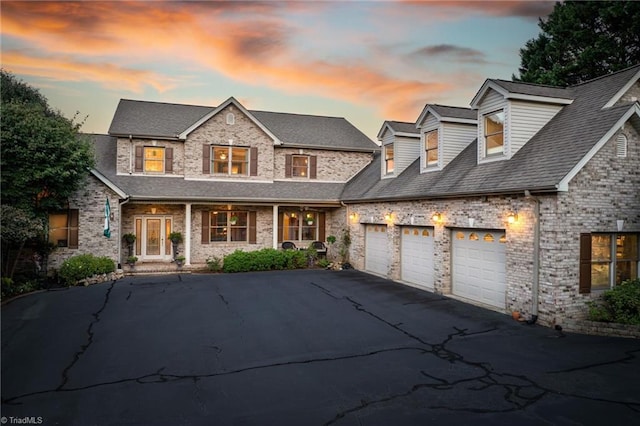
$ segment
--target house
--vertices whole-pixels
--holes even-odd
[[[286,240],[302,247],[348,228],[351,238],[350,261],[358,269],[505,313],[517,311],[532,322],[550,325],[586,317],[586,303],[625,279],[638,277],[640,234],[640,65],[564,89],[488,78],[466,108],[426,104],[415,123],[384,121],[375,144],[344,119],[249,110],[232,97],[218,107],[210,107],[121,100],[107,135],[94,135],[97,163],[83,191],[69,201],[69,210],[50,216],[50,239],[60,247],[50,256],[53,267],[74,253],[89,252],[108,256],[121,263],[127,254],[121,234],[137,234],[135,253],[143,262],[171,262],[173,250],[167,236],[176,230],[185,236],[182,249],[187,263],[198,264],[238,249],[249,250],[279,246]],[[111,239],[102,236],[106,199],[110,204]]]
[[[518,311],[527,319],[549,325],[565,322],[569,318],[585,318],[587,309],[586,303],[625,279],[638,277],[640,230],[640,105],[640,65],[572,87],[560,88],[491,79],[486,80],[467,109],[427,104],[414,125],[419,136],[419,151],[413,162],[399,173],[389,168],[387,152],[407,151],[406,135],[398,132],[399,126],[385,123],[379,135],[383,151],[372,164],[348,182],[341,197],[347,208],[353,245],[351,258],[354,267],[420,288],[454,297],[502,312]]]
[[[220,257],[239,249],[249,251],[267,247],[279,247],[283,241],[291,241],[299,247],[306,247],[314,241],[323,241],[342,224],[340,195],[346,182],[369,163],[379,147],[343,118],[290,114],[247,110],[232,97],[217,107],[208,107],[125,100],[120,101],[107,135],[93,135],[97,162],[84,190],[69,202],[69,209],[53,216],[50,221],[50,238],[58,247],[51,257],[49,265],[55,267],[72,254],[87,252],[109,256],[120,264],[125,262],[129,251],[121,240],[124,233],[136,234],[134,254],[142,262],[170,262],[174,255],[169,236],[172,232],[181,232],[184,241],[179,249],[184,256],[186,265],[203,263],[210,257]],[[111,239],[103,236],[106,200],[109,200]]]

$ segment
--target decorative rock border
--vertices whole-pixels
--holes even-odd
[[[597,335],[615,337],[633,338],[640,339],[640,326],[614,323],[599,322],[583,320],[566,319],[562,326],[565,332],[574,332],[592,335]]]
[[[79,285],[87,286],[104,282],[117,280],[123,278],[125,275],[123,269],[117,269],[116,271],[108,274],[95,275],[91,277],[86,278],[82,280],[78,281],[76,285],[81,286]]]

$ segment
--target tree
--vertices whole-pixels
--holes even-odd
[[[542,33],[536,38],[529,40],[524,47],[520,49],[521,64],[519,68],[519,77],[513,76],[513,80],[558,86],[573,85],[635,65],[640,63],[640,2],[632,1],[596,1],[582,2],[569,1],[556,4],[553,11],[546,19],[540,19],[539,23]]]
[[[51,109],[46,100],[37,90],[19,81],[12,75],[2,70],[1,75],[1,106],[2,110],[1,135],[1,201],[3,205],[16,206],[35,213],[41,213],[63,206],[70,195],[80,188],[89,170],[95,164],[91,144],[79,133],[80,125],[66,118],[60,113]]]
[[[0,180],[1,186],[0,199],[2,206],[2,273],[11,276],[15,268],[15,263],[11,267],[7,264],[10,250],[18,250],[12,261],[16,263],[27,240],[45,240],[47,212],[64,206],[70,195],[80,188],[89,170],[95,164],[91,143],[79,134],[81,123],[75,123],[50,107],[45,97],[37,90],[18,80],[11,73],[1,70],[1,103],[2,119],[0,125]]]

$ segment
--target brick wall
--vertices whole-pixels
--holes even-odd
[[[285,157],[290,154],[309,155],[317,156],[317,175],[316,180],[327,181],[345,182],[355,175],[368,164],[372,161],[372,153],[352,152],[343,152],[323,150],[284,148],[275,147],[275,156],[274,179],[285,179]],[[305,178],[293,179],[298,180],[309,180]]]

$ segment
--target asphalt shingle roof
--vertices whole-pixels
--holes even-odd
[[[427,105],[432,108],[434,112],[435,112],[444,118],[454,118],[472,120],[477,120],[477,111],[470,108],[455,107],[451,106],[447,106],[435,104]]]
[[[481,164],[477,164],[477,141],[473,141],[450,163],[441,171],[420,174],[419,158],[397,177],[390,179],[381,179],[379,157],[347,184],[342,196],[343,201],[370,201],[388,199],[436,198],[469,195],[479,195],[497,193],[515,193],[526,190],[555,191],[556,187],[594,146],[630,108],[630,104],[601,109],[640,69],[640,65],[623,71],[562,90],[571,94],[572,104],[566,106],[545,126],[526,143],[511,159]],[[508,82],[510,88],[535,93],[536,89],[529,84]],[[549,87],[543,86],[538,94],[548,92]]]
[[[416,127],[415,123],[404,122],[392,121],[386,121],[386,122],[394,132],[416,134],[414,135],[419,136],[419,131]]]

